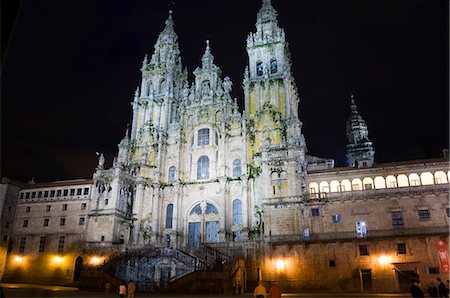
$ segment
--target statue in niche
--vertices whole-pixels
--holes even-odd
[[[228,76],[227,76],[224,78],[223,87],[226,93],[230,93],[232,89],[232,82]]]
[[[206,80],[202,82],[201,89],[201,93],[202,97],[207,96],[211,95],[210,94],[210,82],[207,80]]]
[[[189,92],[189,88],[187,84],[187,82],[183,87],[183,88],[181,92],[182,97],[182,101],[187,102],[185,103],[189,104],[188,102]]]
[[[96,152],[97,155],[99,155],[98,164],[97,168],[99,169],[103,169],[104,167],[105,159],[103,153],[100,153]]]

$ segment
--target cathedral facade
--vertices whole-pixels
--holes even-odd
[[[236,99],[231,98],[232,82],[215,63],[211,46],[207,40],[200,66],[195,69],[193,82],[188,81],[188,71],[183,67],[171,11],[149,57],[145,58],[141,66],[142,79],[131,104],[133,113],[132,124],[118,145],[118,153],[111,168],[105,168],[105,159],[101,154],[92,180],[30,184],[7,182],[3,183],[3,214],[11,213],[10,219],[2,217],[3,246],[6,268],[5,277],[15,281],[28,276],[25,271],[39,264],[52,272],[45,278],[67,282],[79,278],[81,261],[96,258],[103,261],[125,251],[153,246],[188,253],[205,245],[222,253],[233,263],[232,279],[249,291],[257,280],[280,280],[285,290],[319,289],[324,282],[334,289],[353,291],[365,290],[400,291],[405,287],[405,275],[415,271],[430,279],[448,271],[448,262],[438,256],[439,245],[446,246],[449,214],[448,197],[448,159],[386,164],[374,164],[375,154],[366,123],[359,114],[353,95],[350,101],[350,114],[347,124],[347,168],[334,168],[334,161],[309,155],[298,114],[299,96],[291,68],[290,54],[284,30],[278,26],[277,13],[269,0],[264,0],[257,15],[256,30],[248,35],[246,43],[248,59],[243,82],[245,107],[241,114]],[[177,275],[176,266],[186,268],[175,262],[169,263],[172,278]],[[129,272],[119,277],[140,280],[139,276]],[[146,279],[161,279],[162,273],[154,274]],[[64,253],[66,261],[53,258]],[[240,252],[232,256],[229,249]]]

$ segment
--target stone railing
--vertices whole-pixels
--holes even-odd
[[[443,184],[424,185],[404,187],[386,188],[375,189],[355,190],[339,192],[330,192],[310,193],[306,194],[306,200],[322,200],[345,199],[350,199],[359,198],[370,197],[382,194],[384,195],[395,194],[417,194],[433,192],[449,191],[449,183]]]
[[[306,243],[327,241],[346,240],[355,240],[359,239],[357,236],[356,231],[349,231],[347,232],[335,232],[313,233],[309,234],[309,240],[305,240],[302,235],[297,235],[293,234],[289,235],[279,235],[265,236],[265,241],[272,243],[302,242]],[[448,233],[449,226],[441,226],[439,227],[433,227],[409,229],[387,230],[372,230],[367,232],[366,237],[361,239],[370,239],[387,237],[410,236],[447,235]]]

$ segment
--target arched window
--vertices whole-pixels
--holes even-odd
[[[270,63],[270,73],[273,74],[277,73],[278,69],[277,71],[277,61],[274,59],[272,59]]]
[[[161,79],[159,92],[162,93],[165,91],[166,87],[166,81],[163,79],[162,81]]]
[[[168,206],[167,204],[166,215],[166,221],[165,228],[171,229],[172,228],[173,210],[173,204],[169,204]]]
[[[175,181],[176,179],[176,168],[173,166],[171,166],[168,171],[168,182],[170,183]]]
[[[202,156],[198,159],[197,166],[197,179],[200,180],[209,179],[209,158],[206,156]]]
[[[235,199],[233,202],[233,225],[237,226],[242,225],[242,204],[240,199]]]
[[[257,62],[256,67],[256,72],[257,76],[262,76],[263,74],[263,66],[262,62]]]
[[[235,176],[236,177],[241,175],[241,161],[238,159],[237,159],[233,161],[233,176]]]
[[[150,79],[147,83],[147,88],[146,93],[147,91],[147,96],[149,96],[151,92],[152,88],[152,82]]]
[[[201,92],[202,96],[206,96],[210,94],[210,82],[207,80],[206,80],[202,82],[201,87]]]
[[[207,128],[203,128],[205,129],[200,129],[198,132],[198,146],[205,145],[209,145],[209,129]]]

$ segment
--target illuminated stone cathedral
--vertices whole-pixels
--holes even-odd
[[[213,47],[207,40],[200,64],[194,71],[194,81],[188,81],[188,71],[183,66],[171,11],[150,56],[145,58],[141,68],[142,78],[131,103],[133,113],[132,124],[120,142],[111,168],[105,168],[105,158],[101,153],[93,179],[33,184],[5,181],[2,185],[3,213],[2,220],[4,280],[19,281],[26,277],[40,282],[57,281],[62,284],[81,281],[85,272],[101,271],[103,275],[92,275],[105,280],[136,280],[140,290],[176,288],[193,291],[223,283],[224,291],[231,291],[232,284],[251,292],[258,281],[279,281],[284,290],[297,291],[327,287],[339,291],[403,291],[409,287],[408,275],[418,271],[424,280],[431,280],[448,272],[448,261],[437,253],[447,250],[449,221],[448,187],[449,175],[447,158],[376,165],[367,125],[358,112],[353,95],[349,100],[347,167],[334,168],[334,160],[309,155],[298,114],[301,105],[291,66],[291,56],[284,31],[278,24],[276,11],[269,0],[263,0],[256,21],[256,31],[249,34],[246,43],[248,59],[243,82],[245,107],[241,113],[236,99],[231,98],[232,82],[214,62]],[[31,276],[25,272],[35,265],[53,272],[60,268],[60,275]],[[206,269],[226,272],[214,282],[202,275]],[[189,275],[205,282],[187,285]]]

